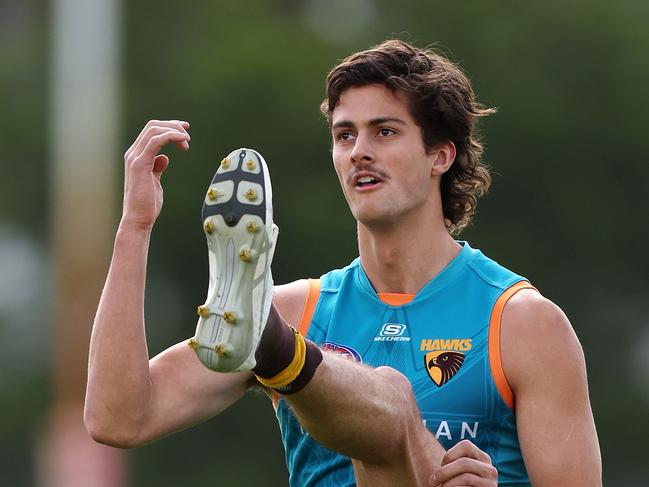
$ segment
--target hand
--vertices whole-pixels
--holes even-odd
[[[435,471],[429,480],[429,485],[440,487],[457,487],[461,486],[470,487],[497,487],[498,472],[492,464],[490,456],[481,450],[471,442],[467,440],[463,440],[447,451],[442,460],[440,468]]]
[[[158,154],[162,148],[169,143],[174,143],[182,150],[188,150],[190,137],[187,131],[189,127],[188,122],[174,120],[168,121],[150,120],[124,155],[125,167],[125,183],[122,221],[149,229],[160,214],[163,201],[163,191],[160,181],[160,177],[169,164],[169,159],[165,154]]]

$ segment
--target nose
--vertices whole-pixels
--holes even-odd
[[[355,164],[372,163],[375,158],[373,148],[368,136],[364,134],[360,133],[356,137],[354,146],[350,154],[351,163]]]

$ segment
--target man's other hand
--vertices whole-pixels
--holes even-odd
[[[498,472],[492,464],[490,456],[481,450],[471,442],[467,440],[463,440],[447,451],[442,460],[441,467],[434,472],[429,481],[429,485],[437,487],[458,487],[462,486],[483,487],[497,487]]]

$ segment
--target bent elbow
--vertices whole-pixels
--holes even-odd
[[[91,438],[96,442],[108,446],[123,449],[131,449],[140,446],[140,444],[134,437],[122,434],[117,434],[113,431],[105,429],[93,427],[87,427],[87,430]]]
[[[89,435],[95,442],[109,446],[122,449],[128,449],[137,447],[141,445],[135,432],[118,428],[113,424],[103,422],[94,417],[86,411],[84,414],[84,421],[85,427]]]

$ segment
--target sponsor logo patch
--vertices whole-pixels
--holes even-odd
[[[386,342],[411,342],[411,337],[407,336],[403,336],[406,330],[406,325],[397,323],[386,323],[382,326],[378,335],[373,338],[375,342],[381,341]]]
[[[327,342],[322,345],[321,349],[323,350],[332,352],[340,355],[344,357],[349,358],[357,362],[362,362],[362,359],[359,353],[352,348],[342,345],[331,342]]]

